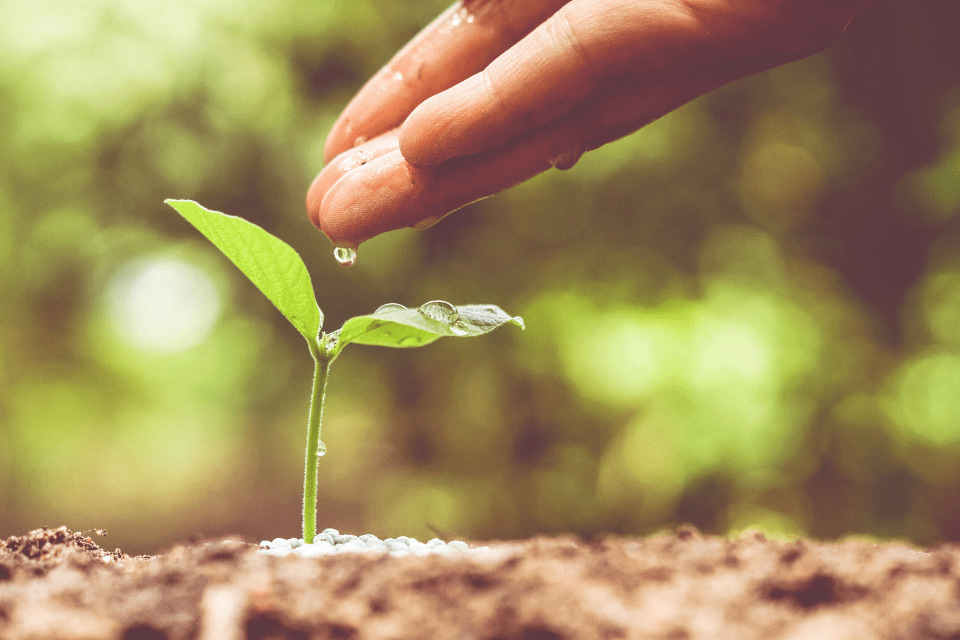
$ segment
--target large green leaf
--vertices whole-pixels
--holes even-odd
[[[352,318],[346,322],[338,333],[338,342],[334,348],[337,352],[349,343],[404,348],[423,346],[445,336],[462,337],[483,335],[509,322],[524,328],[522,318],[511,316],[495,305],[471,305],[455,306],[442,301],[433,301],[423,305],[418,309],[409,309],[397,304],[384,305],[372,314]]]
[[[315,344],[323,321],[323,316],[318,306],[309,274],[302,260],[293,248],[258,226],[243,219],[207,209],[193,201],[185,200],[165,200],[169,204],[202,233],[244,273],[287,318],[294,326],[311,344]]]

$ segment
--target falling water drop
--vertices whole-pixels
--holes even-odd
[[[341,266],[348,267],[355,264],[357,255],[354,249],[347,247],[336,247],[334,250],[334,256],[336,260]]]
[[[319,441],[317,452],[318,457],[322,457],[326,454],[327,450],[326,445],[321,441]]]
[[[387,303],[377,308],[374,314],[378,314],[384,312],[399,310],[406,310],[407,308],[401,304],[395,303]]]
[[[453,305],[444,301],[437,300],[425,303],[418,308],[419,312],[426,317],[450,325],[454,324],[459,318],[459,313]]]

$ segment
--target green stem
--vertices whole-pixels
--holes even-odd
[[[318,451],[320,440],[323,405],[329,369],[332,360],[327,357],[321,346],[311,344],[310,347],[316,363],[308,425],[305,464],[304,497],[303,506],[303,534],[305,543],[311,543],[316,534]]]

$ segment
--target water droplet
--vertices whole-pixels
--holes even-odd
[[[449,327],[452,333],[457,336],[466,336],[471,334],[470,329],[468,325],[462,321],[458,321]]]
[[[348,267],[354,265],[356,261],[356,252],[354,249],[347,247],[336,247],[334,250],[334,257],[341,266]]]
[[[322,457],[326,454],[327,450],[326,445],[321,441],[319,441],[317,452],[318,457]]]
[[[399,310],[406,310],[407,308],[401,304],[395,303],[388,303],[383,305],[376,309],[374,315],[384,312]]]
[[[326,335],[323,339],[323,347],[326,352],[329,353],[335,349],[339,340],[340,331],[339,329]]]
[[[439,217],[431,217],[423,220],[413,225],[412,224],[412,228],[418,230],[424,230],[429,228],[436,224],[440,219]]]
[[[466,19],[466,22],[469,23],[473,23],[474,21],[474,16],[473,14],[469,14]]]
[[[454,27],[460,25],[463,20],[462,10],[454,13],[451,18],[451,23]]]
[[[439,300],[428,302],[420,306],[418,310],[421,314],[428,318],[451,325],[459,319],[459,313],[453,305],[444,301]]]
[[[559,170],[567,170],[572,168],[579,160],[585,152],[585,147],[582,143],[578,143],[573,147],[567,149],[560,153],[554,158],[550,160],[550,164],[555,168]]]
[[[403,74],[400,72],[395,72],[392,76],[392,80],[395,82],[402,82],[403,80]]]

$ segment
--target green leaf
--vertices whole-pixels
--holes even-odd
[[[311,344],[315,344],[324,318],[317,304],[309,273],[301,258],[292,247],[258,226],[243,219],[207,209],[191,200],[165,200],[205,236],[243,272]]]
[[[433,301],[423,305],[418,309],[409,309],[397,304],[384,305],[372,314],[352,318],[346,322],[338,333],[338,341],[335,348],[337,352],[350,343],[403,348],[424,346],[444,336],[465,337],[482,335],[510,322],[524,329],[523,319],[511,316],[495,305],[471,305],[455,306],[442,301]]]

